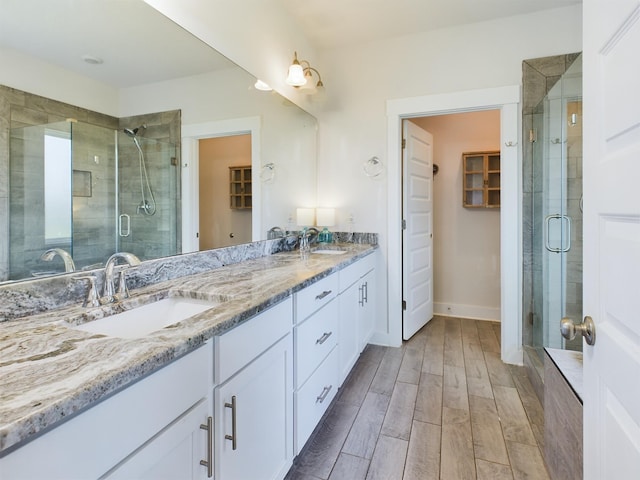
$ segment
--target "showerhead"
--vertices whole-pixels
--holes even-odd
[[[126,134],[131,137],[135,138],[140,128],[145,129],[148,127],[146,126],[148,125],[144,124],[132,129],[130,128],[126,128],[123,130],[125,134]]]

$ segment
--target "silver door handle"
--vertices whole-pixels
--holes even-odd
[[[123,237],[127,237],[129,236],[131,232],[130,223],[130,216],[127,214],[121,214],[119,217],[119,236]],[[126,221],[126,229],[123,225],[124,221]]]
[[[545,242],[545,247],[548,251],[556,253],[565,253],[569,251],[571,247],[571,219],[569,216],[557,214],[553,214],[545,217],[545,225],[546,229]],[[558,247],[552,247],[550,243],[550,223],[552,219],[557,219],[561,220],[566,221],[567,225],[567,232],[565,245]]]
[[[200,460],[200,465],[207,467],[207,474],[208,478],[213,478],[213,419],[210,415],[207,420],[207,424],[201,424],[199,428],[207,431],[207,460]]]
[[[319,294],[315,297],[316,300],[320,300],[324,298],[332,293],[332,290],[326,290]]]
[[[596,336],[596,328],[593,319],[589,316],[585,316],[583,321],[579,324],[574,324],[572,320],[566,317],[561,319],[560,326],[561,334],[566,339],[573,340],[579,332],[585,337],[586,343],[591,346],[595,344]]]
[[[231,403],[225,402],[225,407],[231,409],[232,419],[232,434],[230,435],[226,434],[225,437],[226,440],[231,440],[232,444],[232,450],[237,450],[237,422],[236,417],[237,411],[236,396],[234,395],[231,399]]]
[[[323,344],[332,334],[331,330],[330,332],[325,332],[321,337],[316,340],[316,344]]]
[[[316,399],[316,403],[323,403],[326,398],[332,389],[332,385],[330,385],[324,387],[322,392],[321,393]]]

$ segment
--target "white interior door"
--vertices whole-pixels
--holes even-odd
[[[432,236],[433,218],[433,197],[432,193],[433,179],[433,139],[431,134],[408,120],[403,120],[403,219],[405,223],[403,234],[403,339],[407,340],[413,335],[433,317],[433,240]]]
[[[636,0],[583,0],[584,42],[584,313],[593,317],[597,330],[595,346],[584,346],[584,479],[640,479],[640,313],[640,198],[637,193],[640,175],[640,93],[637,82],[640,72],[638,49],[640,42],[640,2]]]

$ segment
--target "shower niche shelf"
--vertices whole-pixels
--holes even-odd
[[[252,209],[252,173],[251,166],[235,166],[229,167],[230,177],[230,208],[234,210],[247,209]]]
[[[469,208],[500,208],[500,151],[483,151],[481,152],[470,152],[462,154],[463,170],[463,206]]]

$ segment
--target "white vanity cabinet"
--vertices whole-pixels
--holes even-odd
[[[210,342],[76,416],[0,459],[0,480],[30,479],[91,479],[113,474],[113,478],[139,478],[135,475],[119,475],[118,468],[129,468],[138,473],[161,471],[165,457],[178,455],[177,449],[181,449],[182,458],[190,457],[190,461],[182,464],[193,475],[180,478],[206,478],[207,468],[200,465],[200,460],[207,460],[207,432],[198,428],[201,422],[207,423],[207,413],[201,408],[212,388],[211,341]],[[192,438],[194,443],[179,446],[186,437]],[[151,455],[154,449],[162,450],[161,454]],[[192,411],[197,416],[196,420],[189,416]],[[178,430],[182,439],[174,437]],[[146,478],[163,478],[155,475]]]
[[[295,294],[296,309],[294,333],[295,339],[295,390],[294,394],[295,416],[295,452],[299,453],[334,397],[339,387],[338,357],[339,327],[339,311],[337,297],[339,282],[338,273],[334,273],[305,288]]]
[[[353,367],[360,354],[371,337],[374,327],[374,319],[373,304],[375,297],[375,255],[371,254],[340,271],[339,298],[339,316],[340,320],[339,343],[339,359],[340,383],[344,380]]]
[[[101,478],[112,480],[170,480],[174,479],[189,480],[204,480],[213,476],[213,444],[212,399],[210,395],[194,406],[114,469],[108,474]],[[208,430],[211,429],[211,438]]]
[[[221,479],[264,480],[278,480],[284,477],[291,465],[293,458],[293,410],[292,399],[293,375],[292,302],[291,297],[214,340],[216,386],[214,390],[215,456],[215,478]]]

